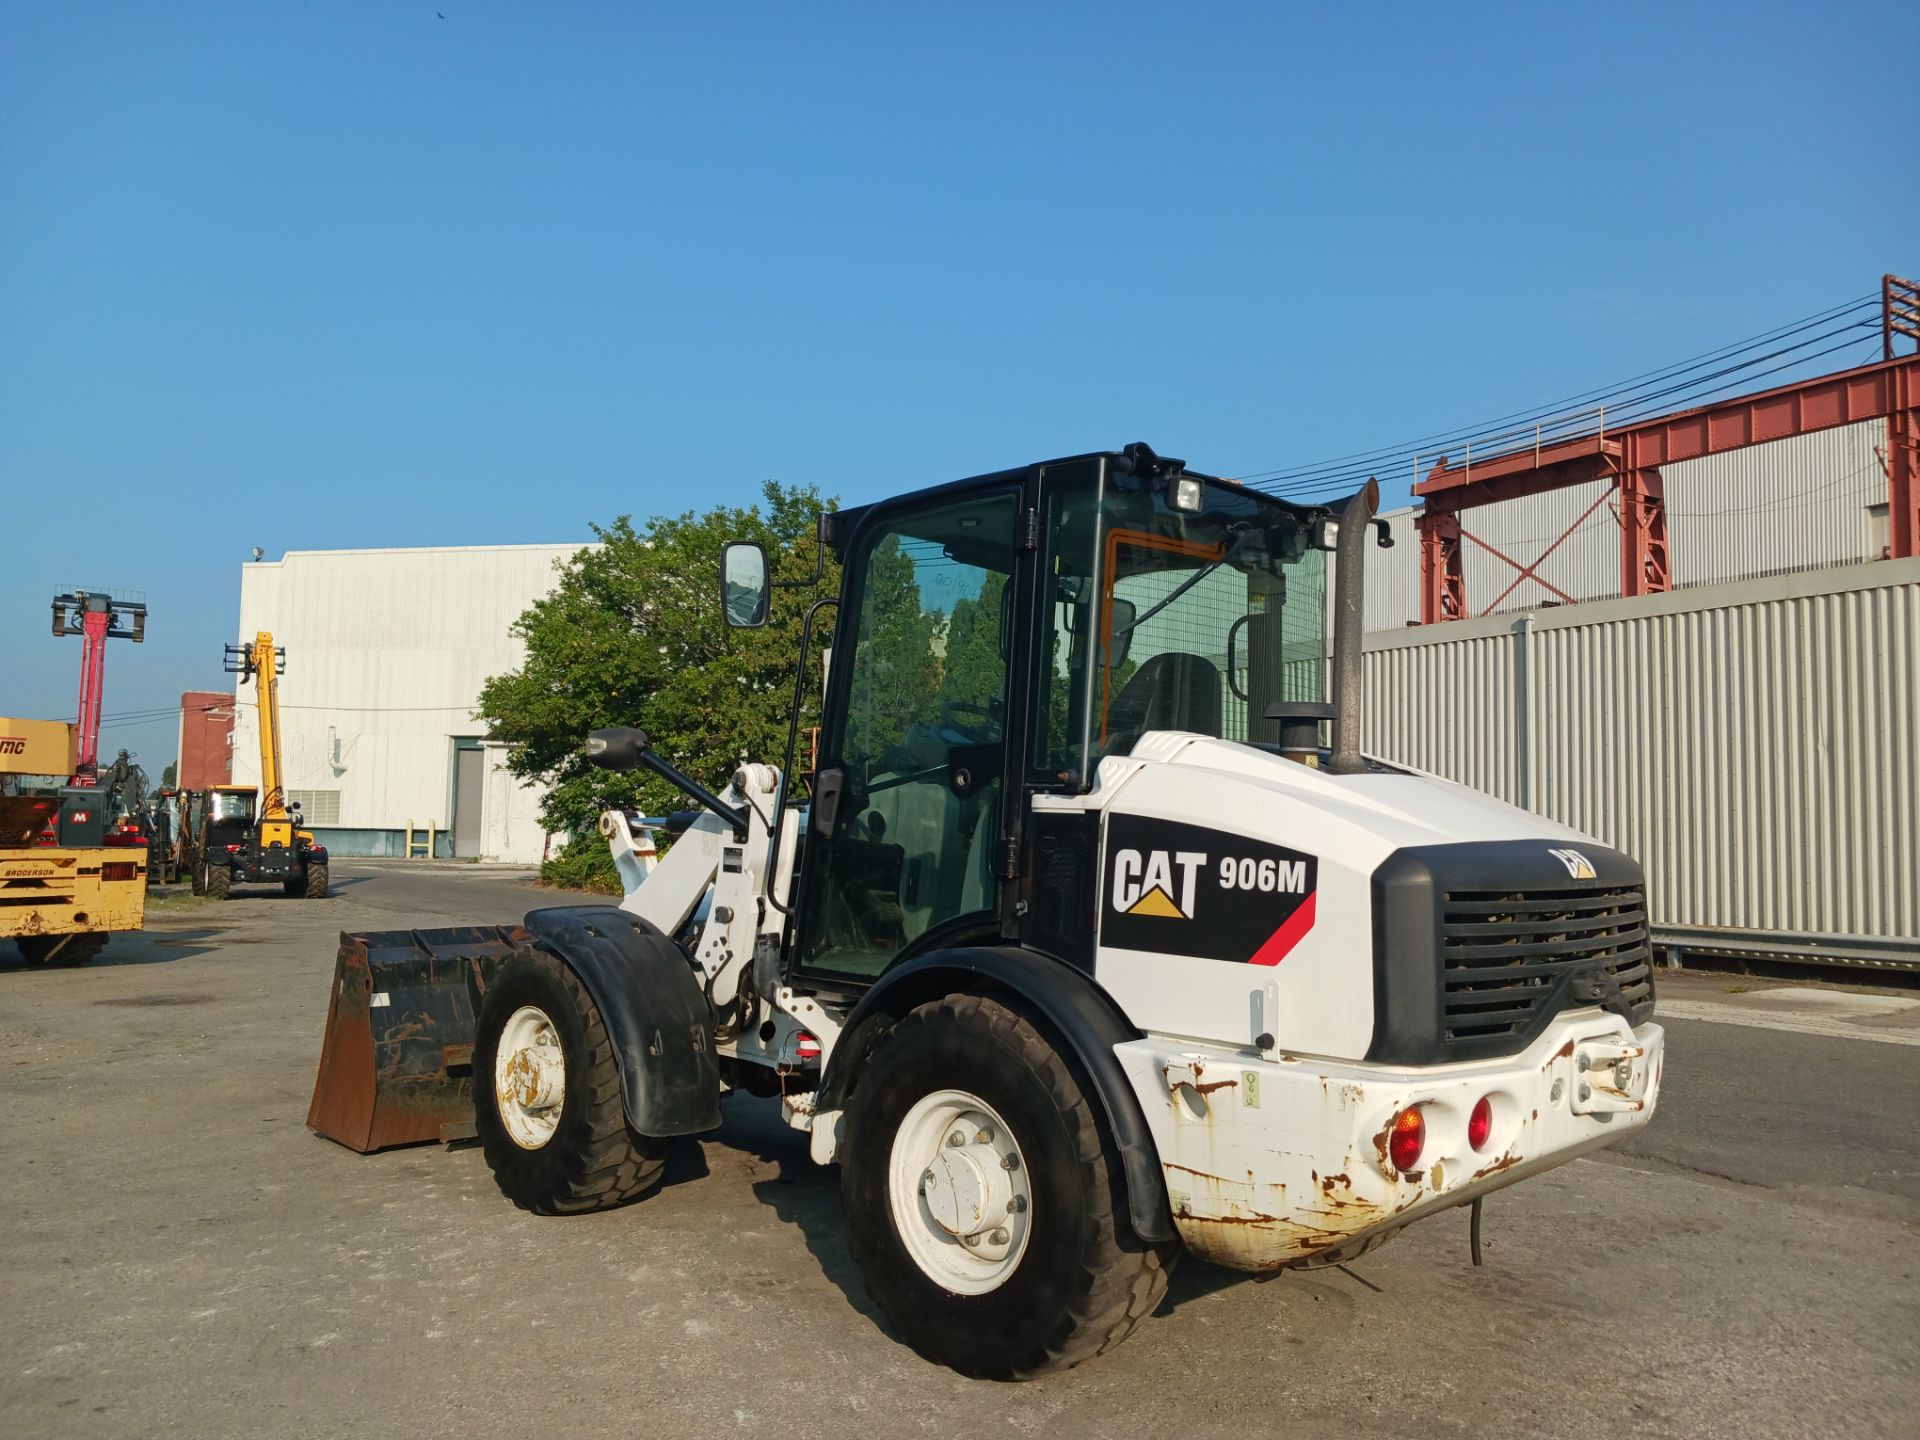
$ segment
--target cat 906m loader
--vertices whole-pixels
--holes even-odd
[[[823,517],[839,604],[818,764],[804,809],[785,764],[743,763],[717,794],[655,752],[641,730],[597,731],[587,745],[610,768],[648,767],[678,784],[701,809],[656,860],[649,821],[616,812],[603,822],[629,888],[623,903],[534,911],[521,927],[345,935],[310,1126],[363,1150],[439,1134],[469,1112],[499,1185],[519,1206],[570,1214],[644,1194],[658,1179],[670,1144],[719,1125],[733,1090],[776,1096],[815,1160],[839,1164],[850,1246],[891,1323],[925,1355],[972,1374],[1021,1377],[1079,1362],[1118,1343],[1162,1294],[1183,1249],[1245,1271],[1340,1263],[1411,1223],[1557,1165],[1646,1124],[1662,1068],[1639,866],[1588,838],[1439,779],[1362,758],[1358,725],[1361,565],[1377,490],[1337,507],[1300,507],[1187,469],[1141,445],[998,473]],[[719,598],[732,625],[764,624],[773,587],[758,546],[729,546]],[[1338,550],[1329,665],[1327,552]]]

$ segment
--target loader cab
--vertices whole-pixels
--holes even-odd
[[[1151,730],[1184,730],[1253,744],[1278,745],[1280,722],[1264,718],[1275,703],[1322,701],[1325,669],[1325,555],[1313,545],[1314,525],[1327,515],[1203,475],[1139,446],[966,480],[832,516],[823,530],[842,562],[842,583],[790,952],[797,972],[819,988],[859,989],[896,962],[934,947],[1012,942],[1090,961],[1092,917],[1052,901],[1093,887],[1048,871],[1096,864],[1097,829],[1088,816],[1055,805],[1036,811],[1035,796],[1084,794],[1104,756],[1126,754]],[[722,580],[733,623],[760,623],[765,585],[736,551]]]
[[[202,847],[210,850],[234,844],[248,844],[253,840],[257,792],[248,787],[216,787],[202,793],[199,806],[200,823],[195,827]]]

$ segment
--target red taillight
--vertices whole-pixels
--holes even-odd
[[[102,865],[102,881],[125,881],[135,879],[138,867],[132,862],[107,862]]]
[[[243,848],[242,845],[236,843],[234,844],[227,844],[225,848],[228,854],[237,853]]]
[[[1492,1128],[1493,1114],[1490,1097],[1483,1097],[1472,1108],[1467,1127],[1467,1136],[1472,1150],[1479,1151],[1485,1147]]]
[[[1389,1136],[1389,1156],[1394,1166],[1402,1172],[1411,1172],[1417,1165],[1424,1147],[1425,1131],[1424,1119],[1418,1107],[1410,1107],[1394,1117]]]

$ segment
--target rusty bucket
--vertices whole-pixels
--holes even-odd
[[[521,927],[469,927],[342,934],[318,1074],[306,1124],[315,1132],[363,1154],[407,1144],[453,1139],[472,1132],[471,1064],[479,1005],[494,972],[529,939]]]

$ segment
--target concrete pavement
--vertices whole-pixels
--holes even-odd
[[[1428,1221],[1346,1271],[1292,1273],[1265,1285],[1186,1261],[1164,1308],[1111,1357],[1025,1387],[969,1382],[926,1364],[890,1337],[866,1302],[841,1238],[835,1174],[816,1170],[768,1103],[733,1098],[720,1133],[681,1147],[663,1191],[613,1214],[554,1220],[523,1216],[499,1197],[476,1149],[425,1147],[362,1158],[304,1131],[339,929],[508,921],[560,897],[495,870],[339,864],[335,899],[293,902],[274,894],[159,911],[145,936],[117,938],[97,964],[74,972],[0,966],[1,1304],[11,1339],[0,1365],[0,1432],[26,1437],[626,1434],[737,1434],[1473,1435],[1908,1436],[1919,1408],[1920,1063],[1904,1043],[1723,1022],[1722,1008],[1900,1032],[1907,1012],[1744,998],[1769,983],[1683,975],[1662,990],[1675,1012],[1662,1116],[1633,1142],[1490,1198],[1485,1269],[1468,1268],[1464,1212]]]

